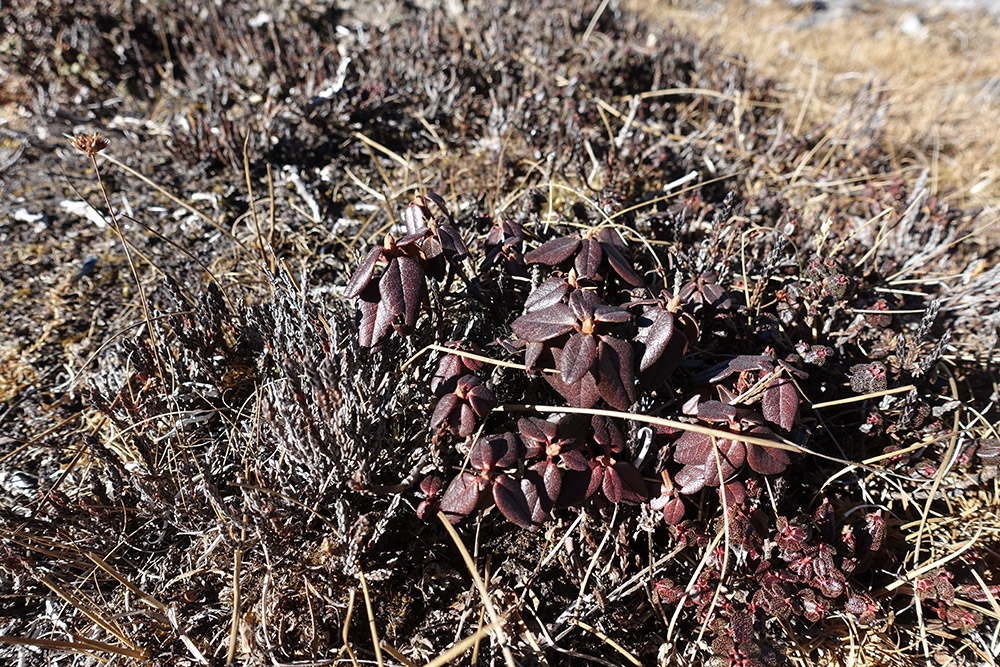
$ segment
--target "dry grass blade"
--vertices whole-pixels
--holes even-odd
[[[583,621],[574,618],[570,622],[598,637],[603,642],[623,656],[630,664],[641,667],[643,663],[634,655],[604,633]]]
[[[490,623],[481,627],[474,633],[464,638],[450,647],[430,661],[425,664],[424,667],[441,667],[444,665],[454,664],[455,660],[484,639],[494,633],[502,632],[502,625]]]
[[[135,649],[136,645],[124,632],[122,628],[112,619],[107,618],[100,612],[99,607],[86,597],[78,596],[62,587],[45,575],[39,575],[38,580],[66,602],[77,609],[89,619],[131,649]]]
[[[864,401],[884,396],[910,392],[916,388],[912,385],[906,385],[877,392],[873,392],[836,400],[811,404],[812,409],[819,409]]]
[[[367,583],[363,571],[359,569],[358,574],[365,603],[366,610],[369,621],[369,629],[374,649],[377,664],[381,667],[383,666],[382,652],[381,643],[379,639],[374,612],[368,590]]]
[[[226,661],[227,666],[232,665],[235,659],[238,643],[240,613],[241,601],[241,591],[240,580],[242,564],[243,550],[238,548],[234,552],[234,557],[232,581],[233,598],[229,640]]]
[[[487,627],[496,631],[496,639],[503,653],[504,659],[508,667],[514,667],[515,663],[513,656],[507,644],[506,636],[501,623],[501,618],[493,604],[488,591],[467,549],[459,536],[444,514],[439,512],[437,516],[445,528],[461,555],[468,571],[478,590],[487,613],[490,618],[491,623]]]
[[[900,587],[911,582],[922,575],[941,567],[950,562],[961,557],[964,553],[976,545],[979,541],[984,531],[984,526],[981,525],[977,527],[975,535],[963,544],[944,556],[933,560],[925,564],[903,574],[895,581],[885,586],[885,591],[890,592],[894,591]]]
[[[0,636],[0,643],[11,645],[35,647],[50,650],[77,653],[96,656],[103,652],[121,656],[135,660],[146,661],[152,656],[148,649],[125,648],[93,640],[80,638],[76,641],[49,640],[40,638],[32,639],[17,637]]]

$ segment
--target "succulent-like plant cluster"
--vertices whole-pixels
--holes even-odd
[[[441,358],[430,387],[437,401],[429,422],[436,439],[446,431],[467,458],[436,501],[449,517],[457,519],[493,504],[511,521],[530,530],[538,527],[555,507],[580,504],[598,493],[605,501],[640,503],[657,495],[658,482],[646,483],[638,466],[645,466],[628,441],[629,413],[638,409],[684,420],[678,427],[660,427],[661,450],[651,473],[673,482],[680,495],[691,495],[706,487],[724,487],[737,499],[746,495],[740,480],[747,475],[780,473],[793,461],[788,438],[804,441],[795,378],[807,377],[796,354],[779,360],[769,346],[757,355],[735,355],[676,383],[670,379],[699,338],[698,318],[719,318],[732,308],[732,300],[713,273],[701,272],[671,289],[654,268],[661,258],[652,254],[636,265],[626,240],[635,233],[609,220],[604,225],[549,239],[522,255],[526,221],[501,219],[475,247],[484,250],[477,274],[464,277],[466,286],[476,282],[485,295],[531,270],[531,288],[516,286],[514,303],[497,313],[485,339],[455,342],[456,352]],[[370,250],[348,283],[344,295],[358,298],[360,345],[377,348],[391,327],[403,335],[413,331],[428,293],[426,280],[442,281],[445,267],[460,273],[469,254],[441,197],[431,192],[409,204],[403,215],[408,234],[399,241],[387,234],[383,244]],[[545,394],[579,412],[598,407],[619,412],[616,419],[594,413],[590,420],[579,414],[522,417],[516,421],[490,415],[497,403],[493,390],[474,373],[484,371],[484,362],[462,356],[460,345],[491,344],[495,353],[519,359],[530,376],[543,379],[553,393],[536,383],[528,383],[537,403]],[[667,510],[672,524],[683,518],[682,505],[676,502]],[[506,427],[491,435],[473,437],[487,425]],[[454,296],[472,309],[471,289]],[[381,260],[386,266],[376,280],[375,267]],[[443,258],[432,272],[430,261]],[[439,213],[432,221],[429,206]]]
[[[813,623],[837,611],[871,624],[882,609],[859,584],[877,559],[886,559],[886,515],[875,510],[844,523],[826,498],[810,517],[773,511],[793,487],[782,474],[807,452],[815,422],[804,418],[803,403],[808,395],[876,395],[905,381],[924,381],[942,346],[925,344],[938,309],[932,304],[914,336],[893,334],[892,306],[840,266],[838,259],[815,255],[797,271],[782,240],[750,266],[758,283],[732,286],[733,260],[720,239],[741,233],[732,196],[716,211],[713,246],[684,262],[650,242],[662,231],[653,227],[645,239],[612,209],[600,211],[603,222],[545,226],[537,211],[491,221],[482,211],[472,212],[471,222],[486,233],[461,235],[441,196],[426,194],[405,209],[406,236],[370,250],[350,281],[344,295],[357,298],[361,346],[376,348],[391,328],[444,350],[430,379],[429,436],[443,464],[423,480],[419,515],[426,519],[439,509],[454,522],[491,507],[515,525],[534,531],[563,507],[622,503],[647,506],[679,539],[704,540],[705,532],[689,518],[691,502],[701,505],[708,489],[726,512],[716,523],[743,550],[748,577],[740,594],[721,603],[712,595],[724,578],[724,549],[719,547],[697,579],[684,588],[663,580],[656,587],[662,600],[694,606],[700,621],[717,633],[713,649],[720,664],[773,664],[774,655],[754,639],[764,618],[796,616]],[[861,430],[923,424],[931,411],[913,389],[908,398],[884,397]],[[944,584],[921,584],[950,628],[975,623],[978,618],[958,611]],[[442,341],[439,316],[418,316],[432,296],[462,337]],[[376,280],[375,266],[380,261],[387,266]],[[432,272],[431,257],[443,259]]]

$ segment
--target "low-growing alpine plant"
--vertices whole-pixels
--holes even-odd
[[[609,224],[551,238],[522,253],[530,221],[498,220],[483,240],[470,239],[471,248],[483,250],[477,275],[466,275],[464,261],[471,256],[442,197],[431,192],[414,200],[402,214],[407,234],[398,240],[390,234],[367,254],[344,289],[345,296],[358,299],[360,345],[377,349],[391,330],[406,336],[415,330],[431,292],[444,299],[445,276],[461,276],[463,286],[447,296],[458,307],[470,312],[504,284],[511,293],[492,301],[509,304],[475,340],[449,341],[456,352],[442,355],[427,392],[436,400],[428,422],[434,439],[455,445],[454,473],[443,472],[447,484],[431,483],[430,501],[454,521],[493,505],[511,522],[534,531],[559,507],[578,505],[596,497],[611,503],[645,503],[659,496],[658,477],[672,478],[677,492],[669,509],[671,524],[684,517],[681,497],[724,486],[735,497],[743,497],[742,477],[779,474],[794,460],[787,439],[804,442],[795,377],[806,377],[799,356],[779,360],[768,346],[755,355],[730,355],[702,372],[671,379],[680,366],[696,367],[699,330],[698,318],[718,318],[732,307],[732,299],[713,272],[701,271],[676,285],[668,285],[654,268],[660,258],[648,256],[637,263],[626,240],[631,231]],[[519,403],[549,404],[555,412],[513,418],[492,412],[498,403],[480,355],[463,355],[482,346],[523,366],[531,380]],[[641,411],[692,423],[693,429],[660,427],[660,455],[639,461],[624,432],[631,431],[630,413]],[[618,417],[580,414],[594,408],[618,412]],[[573,409],[574,414],[558,414],[559,403]]]
[[[730,584],[736,593],[721,600],[713,595],[726,577],[722,545],[686,589],[665,579],[655,583],[656,594],[667,603],[682,600],[717,637],[712,646],[717,664],[774,664],[774,652],[754,640],[766,618],[796,616],[813,623],[836,611],[870,624],[881,607],[857,583],[886,551],[885,515],[876,510],[838,518],[826,497],[811,515],[790,499],[800,491],[785,473],[802,463],[817,424],[806,407],[809,394],[845,396],[875,394],[904,381],[924,379],[941,349],[924,345],[937,311],[932,306],[915,336],[891,338],[892,305],[847,273],[838,258],[813,256],[803,263],[788,261],[788,244],[783,241],[742,267],[726,239],[742,232],[732,195],[717,211],[707,246],[681,253],[676,242],[646,238],[617,221],[615,210],[603,210],[600,223],[579,214],[575,223],[544,225],[536,209],[512,220],[476,212],[458,224],[441,196],[430,193],[416,198],[401,215],[406,231],[399,239],[389,234],[363,258],[343,293],[357,300],[360,346],[376,351],[391,331],[442,352],[426,386],[428,437],[440,465],[422,480],[418,515],[426,521],[439,510],[453,523],[493,508],[516,526],[535,532],[563,508],[586,506],[598,511],[624,503],[661,522],[678,541],[702,545],[724,530],[750,578]],[[886,398],[868,407],[867,431],[921,425],[930,411],[912,392],[909,399]],[[946,584],[921,584],[920,594],[938,600],[939,616],[953,627],[977,621],[956,612]],[[712,525],[701,524],[707,502],[724,513]]]

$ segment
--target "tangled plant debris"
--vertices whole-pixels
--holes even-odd
[[[946,654],[970,664],[991,660],[998,617],[996,368],[998,257],[970,232],[990,221],[930,196],[925,180],[892,164],[878,145],[879,99],[860,99],[844,132],[789,133],[774,87],[718,53],[596,1],[575,6],[471,3],[461,14],[399,6],[375,23],[355,8],[286,7],[267,17],[247,2],[207,7],[212,21],[187,25],[161,6],[126,2],[123,22],[98,46],[110,7],[75,14],[56,2],[52,30],[26,5],[15,10],[30,30],[15,46],[48,45],[36,73],[53,98],[110,94],[114,58],[131,59],[117,84],[140,103],[162,84],[177,92],[169,133],[136,122],[108,145],[88,132],[75,140],[113,190],[98,210],[107,216],[123,201],[114,237],[63,222],[99,261],[52,300],[65,341],[28,343],[29,327],[12,331],[21,350],[41,350],[38,365],[79,369],[5,398],[0,523],[3,658],[28,664],[158,661],[168,664],[316,664],[349,659],[401,664],[453,660],[534,663],[769,665],[843,663],[849,634],[855,661],[905,664]],[[139,149],[130,163],[113,157],[123,141],[161,149],[153,179]],[[73,345],[99,326],[108,332],[84,357]],[[90,49],[95,72],[68,61]],[[115,305],[80,316],[84,300]],[[135,275],[117,256],[134,249]],[[252,103],[248,81],[267,81]],[[138,293],[150,310],[126,307]],[[99,104],[91,121],[111,124]]]

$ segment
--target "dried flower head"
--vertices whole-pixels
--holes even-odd
[[[73,147],[90,157],[94,156],[109,146],[109,141],[97,133],[92,133],[88,134],[79,134],[71,138],[70,142]]]

